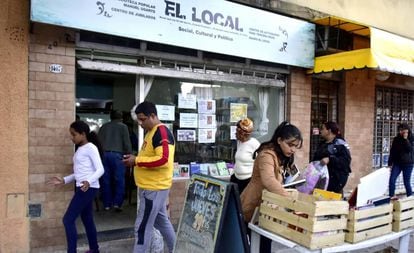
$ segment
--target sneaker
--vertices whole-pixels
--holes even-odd
[[[122,208],[116,205],[114,205],[114,208],[116,212],[122,212]]]
[[[109,211],[110,209],[110,207],[105,207],[104,209],[105,211]]]

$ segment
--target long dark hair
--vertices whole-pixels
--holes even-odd
[[[83,121],[79,120],[74,122],[70,125],[70,128],[74,129],[77,133],[81,133],[79,134],[85,133],[86,136],[88,141],[89,142],[93,143],[98,149],[101,159],[103,159],[103,154],[104,154],[102,145],[98,138],[97,134],[94,132],[93,131],[91,132],[88,124]]]
[[[281,160],[284,167],[289,167],[293,164],[294,158],[293,154],[291,157],[286,157],[283,153],[277,141],[279,137],[282,141],[293,138],[300,141],[300,145],[298,148],[302,148],[303,139],[302,135],[299,129],[295,126],[286,121],[284,121],[277,127],[272,137],[269,141],[262,143],[257,150],[253,153],[253,158],[254,160],[259,152],[266,148],[270,148],[274,150],[274,151]]]

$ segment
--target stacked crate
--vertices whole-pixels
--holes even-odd
[[[391,232],[392,228],[392,220],[393,204],[386,204],[384,205],[370,207],[360,210],[350,210],[349,213],[347,227],[346,232],[345,241],[352,243],[356,243],[361,241],[375,237],[386,234]]]
[[[393,217],[392,230],[396,232],[398,232],[407,228],[412,227],[414,226],[414,198],[412,195],[411,197],[400,199],[396,201],[393,202]]]
[[[349,205],[346,201],[320,200],[312,196],[299,193],[293,197],[284,197],[264,190],[262,196],[262,203],[259,209],[259,226],[274,233],[291,240],[310,249],[316,249],[343,244],[345,236],[344,231],[346,227]]]

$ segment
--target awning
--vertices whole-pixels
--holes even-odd
[[[368,36],[369,38],[370,32],[369,27],[365,25],[361,24],[342,18],[332,16],[328,16],[320,19],[314,20],[313,22],[320,25],[333,27],[347,31],[347,32],[363,36]]]
[[[383,71],[410,76],[414,76],[414,41],[403,37],[370,27],[369,29],[370,39],[370,48],[348,51],[315,58],[314,69],[307,72],[309,73],[317,73],[366,68],[377,69]]]

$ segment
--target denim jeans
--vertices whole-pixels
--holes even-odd
[[[104,155],[104,159],[103,163],[105,172],[104,173],[101,180],[102,186],[101,184],[102,199],[104,207],[111,207],[114,205],[121,207],[123,203],[125,194],[125,167],[122,162],[123,154],[118,152],[111,152],[107,151]]]
[[[98,250],[97,235],[95,224],[93,218],[93,202],[95,197],[99,190],[95,188],[89,188],[86,192],[80,191],[80,187],[76,187],[74,196],[71,201],[63,218],[63,223],[65,228],[67,243],[67,253],[76,253],[77,247],[77,231],[75,221],[80,214],[85,229],[90,249],[93,250]]]
[[[412,194],[411,180],[411,176],[413,169],[413,165],[393,165],[391,171],[391,173],[389,181],[389,196],[392,197],[395,195],[395,184],[398,177],[402,170],[403,174],[403,180],[406,191],[406,196],[411,196]]]

